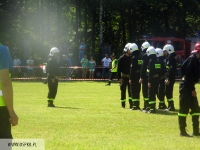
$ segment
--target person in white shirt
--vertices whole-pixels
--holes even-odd
[[[102,79],[105,78],[109,78],[109,71],[112,60],[108,57],[108,54],[105,54],[105,56],[102,60],[101,62],[102,64],[102,69],[103,67],[102,72]]]
[[[21,62],[17,55],[15,55],[13,61],[14,71],[13,69],[14,73],[13,71],[14,75],[14,76],[19,77],[19,76],[21,72],[21,68],[19,67],[21,64]]]
[[[33,61],[32,57],[31,55],[27,61],[27,73],[28,77],[34,76],[33,75],[33,71],[34,59]]]

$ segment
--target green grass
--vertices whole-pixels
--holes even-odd
[[[15,139],[45,139],[45,149],[48,150],[144,150],[189,150],[200,150],[200,142],[198,137],[188,138],[179,136],[178,121],[177,113],[169,113],[159,112],[156,114],[148,114],[138,111],[130,111],[127,104],[127,109],[121,109],[120,98],[120,90],[118,84],[114,83],[110,86],[104,86],[106,82],[78,81],[71,82],[59,82],[58,92],[55,103],[58,108],[48,108],[47,105],[47,98],[46,98],[48,90],[46,85],[39,82],[13,82],[14,94],[14,101],[15,109],[19,117],[19,123],[17,127],[12,127],[12,132]],[[178,83],[176,83],[174,89],[175,108],[178,109]],[[188,133],[192,133],[192,129],[191,116],[188,116],[187,120],[188,128],[187,126]],[[197,89],[200,88],[200,85],[196,85]],[[141,99],[141,107],[143,106],[143,102]]]

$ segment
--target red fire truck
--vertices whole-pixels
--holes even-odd
[[[166,37],[155,37],[147,36],[143,36],[141,39],[142,42],[147,41],[151,44],[150,45],[154,46],[156,48],[163,48],[165,44],[170,44],[174,46],[174,49],[177,55],[178,55],[185,59],[186,58],[190,55],[191,52],[194,48],[194,44],[195,46],[196,42],[199,42],[199,39],[195,37],[188,37],[184,39],[180,38]]]

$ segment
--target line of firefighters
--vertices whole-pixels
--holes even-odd
[[[173,95],[173,89],[175,81],[176,73],[176,61],[174,48],[171,44],[167,44],[162,48],[155,48],[148,43],[149,42],[144,42],[141,47],[142,53],[138,48],[137,44],[133,43],[129,43],[125,45],[122,56],[118,60],[118,64],[117,75],[120,83],[121,97],[121,105],[124,109],[126,105],[126,89],[128,86],[129,105],[131,110],[140,110],[144,112],[149,113],[156,113],[156,96],[158,97],[159,101],[158,109],[168,111],[175,111]],[[190,114],[192,115],[193,127],[193,135],[199,136],[199,121],[200,109],[199,107],[195,89],[195,83],[197,83],[199,79],[199,71],[200,43],[197,43],[194,48],[191,55],[187,59],[181,67],[181,71],[182,79],[180,83],[180,88],[179,90],[180,94],[179,98],[180,100],[178,118],[179,118],[180,136],[191,136],[185,131],[186,123],[186,118],[191,108]],[[141,86],[144,102],[143,108],[140,109],[140,96]],[[168,105],[167,107],[164,100],[166,95]]]

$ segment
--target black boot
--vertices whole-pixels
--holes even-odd
[[[192,116],[193,128],[193,135],[196,136],[200,136],[199,127],[199,116]]]
[[[123,108],[125,108],[125,102],[121,102],[122,109]]]
[[[139,106],[139,101],[134,101],[133,104],[132,110],[141,110]]]
[[[190,137],[192,136],[188,134],[185,129],[187,125],[186,124],[186,117],[178,116],[179,127],[180,131],[180,136]]]
[[[163,109],[167,109],[167,106],[166,106],[164,101],[160,101],[159,104],[158,109],[165,110]]]
[[[53,100],[48,100],[48,106],[46,107],[55,107],[54,103],[53,105]]]
[[[133,108],[133,104],[132,99],[129,99],[129,104],[131,110]]]
[[[106,83],[105,86],[110,86],[111,85],[111,81],[109,81],[107,85]]]
[[[51,100],[48,100],[48,104],[47,107],[50,107]]]
[[[175,101],[169,101],[168,104],[168,108],[164,110],[169,111],[175,111],[174,102]]]
[[[157,104],[150,104],[150,110],[146,113],[156,113],[155,105]]]
[[[145,111],[149,110],[149,106],[148,102],[150,101],[146,100],[144,102],[144,107],[142,109],[143,112],[147,112]]]

